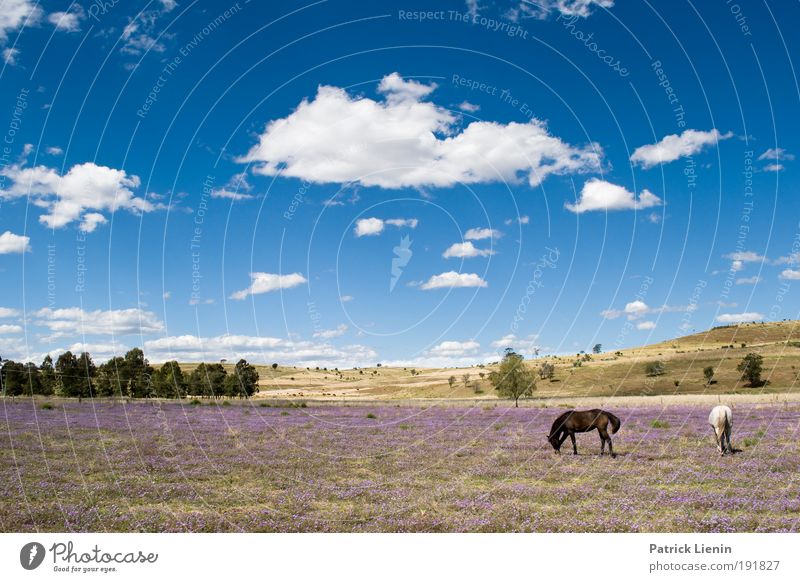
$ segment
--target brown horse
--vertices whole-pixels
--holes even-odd
[[[619,430],[621,423],[620,419],[611,413],[598,409],[583,411],[568,411],[558,417],[552,426],[548,440],[558,454],[560,452],[560,448],[567,436],[571,437],[574,455],[577,455],[575,432],[588,432],[596,428],[600,434],[601,442],[601,455],[604,454],[606,441],[612,458],[616,457],[607,428],[611,424],[611,435]]]

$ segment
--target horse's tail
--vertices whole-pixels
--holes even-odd
[[[615,434],[619,429],[621,425],[621,422],[619,418],[610,412],[605,412],[611,424],[611,434]]]

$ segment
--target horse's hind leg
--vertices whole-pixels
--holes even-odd
[[[604,455],[605,449],[606,438],[604,437],[602,433],[600,433],[601,445],[601,449],[600,454],[601,456]]]
[[[597,428],[600,434],[602,442],[601,449],[601,455],[603,454],[604,448],[606,441],[608,444],[609,452],[613,459],[617,455],[613,452],[613,448],[612,441],[606,430]]]
[[[574,432],[570,432],[569,435],[571,439],[573,447],[573,454],[576,455],[578,454],[577,449],[576,440]]]

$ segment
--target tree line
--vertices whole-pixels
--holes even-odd
[[[237,397],[246,399],[258,391],[259,374],[255,367],[243,359],[239,359],[230,375],[220,363],[201,363],[190,373],[184,373],[177,361],[169,361],[157,368],[150,365],[141,349],[133,348],[123,356],[117,356],[98,366],[93,361],[89,353],[84,352],[77,356],[70,351],[60,354],[55,361],[48,354],[38,367],[33,362],[22,363],[0,359],[0,394],[4,396],[37,395],[85,398],[90,397],[172,398],[196,397],[209,398]]]

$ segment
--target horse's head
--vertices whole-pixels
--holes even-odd
[[[560,453],[560,445],[559,441],[558,436],[557,434],[552,434],[548,436],[548,440],[551,445],[557,453]]]

